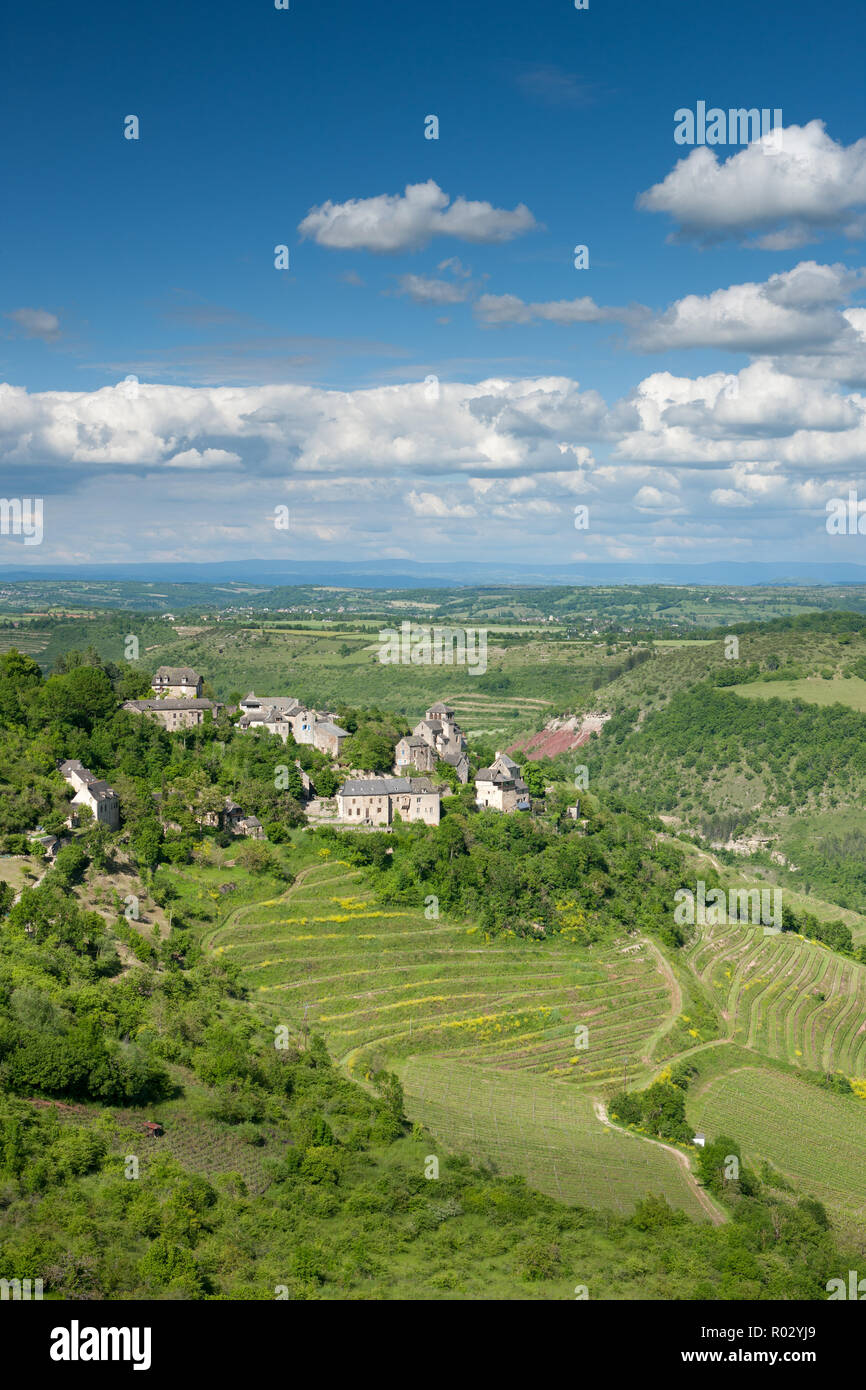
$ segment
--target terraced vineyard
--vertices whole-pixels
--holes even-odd
[[[338,861],[322,859],[300,872],[294,887],[280,899],[240,907],[209,938],[211,947],[237,964],[264,1014],[296,1031],[305,1025],[323,1033],[331,1051],[359,1080],[382,1066],[398,1072],[404,1084],[408,1116],[425,1122],[444,1143],[508,1172],[523,1173],[538,1189],[570,1201],[627,1212],[647,1193],[663,1193],[671,1203],[699,1219],[717,1215],[699,1192],[681,1156],[604,1125],[594,1112],[592,1094],[634,1077],[652,1075],[651,1047],[679,1009],[679,994],[652,946],[625,938],[591,956],[565,939],[536,942],[501,936],[488,943],[475,928],[426,918],[423,909],[381,906],[364,886],[360,871]],[[587,1048],[576,1048],[575,1028],[587,1027]]]
[[[414,1115],[436,1135],[447,1136],[450,1144],[504,1173],[522,1173],[533,1187],[567,1202],[613,1210],[627,1216],[648,1193],[664,1192],[669,1203],[699,1220],[708,1218],[684,1163],[659,1144],[647,1143],[620,1130],[601,1126],[588,1096],[575,1088],[539,1084],[534,1080],[440,1058],[411,1058],[401,1067],[401,1075]]]
[[[709,987],[717,1002],[732,1039],[749,1048],[811,1070],[840,1071],[850,1077],[866,1077],[866,968],[796,934],[765,935],[763,928],[731,923],[725,926],[705,926],[686,956],[693,971]]]
[[[756,1165],[765,1159],[797,1187],[821,1200],[852,1236],[863,1243],[863,1228],[866,1221],[866,1104],[853,1097],[836,1096],[798,1078],[757,1065],[736,1068],[710,1081],[691,1095],[687,1106],[690,1120],[707,1132],[735,1134],[741,1142],[744,1158]]]
[[[662,1192],[672,1204],[701,1219],[718,1216],[676,1152],[602,1124],[596,1100],[623,1083],[644,1085],[658,1072],[660,1055],[672,1061],[671,1043],[699,1055],[682,1030],[684,1001],[675,977],[654,943],[626,937],[588,952],[565,937],[534,941],[503,934],[487,941],[477,927],[426,917],[424,910],[379,903],[365,885],[362,871],[321,852],[281,898],[241,905],[208,937],[212,949],[231,958],[271,1022],[323,1032],[333,1056],[361,1081],[382,1067],[398,1072],[404,1085],[407,1114],[424,1123],[444,1144],[510,1173],[522,1173],[538,1189],[573,1202],[627,1212],[648,1192]],[[689,1118],[712,1134],[727,1131],[841,1212],[841,1193],[854,1193],[844,1215],[851,1220],[866,1197],[847,1175],[866,1141],[866,1104],[841,1100],[780,1071],[760,1070],[761,1054],[804,1068],[866,1076],[866,968],[793,934],[765,935],[762,928],[738,924],[703,927],[681,959],[716,1010],[725,1035],[754,1057],[760,1084],[744,1092],[742,1065],[705,1084]],[[827,1145],[814,1144],[813,1116],[821,1113]],[[799,1149],[785,1149],[793,1121],[804,1137]],[[588,1028],[587,1048],[576,1047],[576,1028]],[[763,1126],[760,1107],[767,1102],[769,1120]],[[851,1137],[851,1117],[862,1127]]]
[[[625,940],[591,958],[564,939],[535,943],[503,935],[486,943],[477,928],[426,918],[423,910],[377,905],[357,869],[325,860],[308,868],[285,898],[236,910],[223,928],[211,934],[210,945],[242,968],[246,983],[277,1022],[315,1026],[323,1032],[333,1053],[356,1075],[419,1054],[470,1060],[512,1073],[538,1073],[557,1080],[600,1087],[640,1068],[649,1041],[672,1014],[670,987],[650,947]],[[588,1030],[587,1048],[576,1048],[575,1029],[583,1024]]]

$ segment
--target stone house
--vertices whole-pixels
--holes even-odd
[[[476,805],[504,812],[529,809],[530,803],[529,793],[526,783],[521,779],[519,766],[506,754],[497,752],[494,762],[490,767],[479,770],[475,777]]]
[[[395,772],[398,776],[407,769],[413,767],[421,773],[432,772],[435,766],[436,756],[431,745],[418,735],[412,735],[403,738],[397,743],[395,751]]]
[[[58,852],[68,841],[48,833],[37,831],[30,834],[29,839],[31,845],[41,845],[46,860],[53,862]]]
[[[330,714],[307,709],[300,709],[289,717],[294,739],[299,744],[311,745],[332,757],[339,757],[345,740],[349,737],[349,732],[335,723]]]
[[[252,692],[239,703],[241,714],[237,725],[240,730],[263,728],[269,732],[277,734],[286,742],[292,728],[291,719],[301,712],[302,707],[298,701],[292,697],[256,697]]]
[[[286,743],[290,731],[296,743],[309,745],[334,758],[340,757],[342,746],[349,733],[336,724],[330,715],[306,708],[295,697],[257,697],[252,691],[240,704],[241,716],[238,722],[238,729],[264,728],[279,735]]]
[[[153,718],[170,732],[197,726],[203,723],[205,713],[208,709],[215,715],[223,706],[206,698],[169,698],[130,700],[123,703],[122,709]]]
[[[60,764],[60,772],[66,782],[73,787],[75,793],[72,798],[72,806],[86,806],[91,810],[94,820],[112,830],[119,829],[119,799],[115,790],[105,781],[97,778],[76,759]],[[76,814],[73,810],[67,822],[71,825],[76,822]]]
[[[316,719],[313,729],[313,744],[320,751],[334,758],[339,758],[343,744],[349,736],[349,732],[338,725],[330,719]]]
[[[257,839],[265,839],[265,834],[264,829],[259,819],[254,815],[244,815],[237,819],[233,832],[247,837]]]
[[[314,741],[313,733],[316,716],[315,712],[302,707],[288,717],[295,743],[312,745]]]
[[[302,784],[304,797],[308,799],[314,795],[314,787],[311,778],[301,765],[299,760],[295,759],[295,766],[298,771]]]
[[[160,666],[154,676],[151,685],[156,698],[195,699],[202,698],[203,679],[195,671],[187,667],[178,667]]]
[[[468,755],[464,750],[456,753],[447,753],[442,756],[442,761],[454,767],[461,783],[466,784],[469,779],[469,772],[470,768]]]
[[[424,720],[420,721],[410,736],[399,740],[395,752],[395,771],[398,775],[410,767],[422,772],[433,772],[437,758],[447,762],[456,769],[460,782],[467,783],[469,775],[469,762],[466,753],[466,739],[455,719],[454,710],[441,702],[436,702],[426,711]]]
[[[202,825],[214,829],[227,830],[234,834],[260,839],[264,838],[264,830],[260,821],[256,816],[246,814],[240,805],[227,795],[224,810],[208,812],[202,817]]]
[[[433,825],[439,825],[441,808],[441,795],[426,778],[410,779],[406,778],[366,777],[347,780],[337,794],[338,818],[350,825],[392,825],[396,813],[405,821],[419,821]]]

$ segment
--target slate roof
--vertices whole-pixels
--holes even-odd
[[[98,778],[91,772],[78,760],[67,760],[61,764],[59,769],[65,780],[70,781],[74,772],[89,793],[98,801],[110,796],[113,797],[117,795],[107,782]]]
[[[344,737],[349,737],[348,731],[330,721],[321,721],[316,724],[316,731],[321,730],[329,734]]]
[[[123,708],[141,711],[148,710],[161,710],[214,709],[219,707],[216,703],[205,697],[198,697],[190,699],[176,698],[161,699],[157,698],[125,701]]]
[[[433,792],[433,788],[429,779],[421,778],[374,777],[361,779],[348,779],[343,785],[339,794],[344,795],[377,795]]]
[[[105,780],[93,780],[88,782],[86,789],[93,798],[98,801],[111,797],[115,797],[116,793]]]
[[[183,683],[196,684],[200,678],[192,668],[186,667],[176,667],[162,666],[157,669],[154,679],[161,679],[172,684]]]
[[[273,710],[280,714],[296,713],[302,708],[300,702],[294,697],[258,697],[251,691],[240,703],[242,708],[250,713],[267,710]]]
[[[81,778],[88,778],[92,776],[79,760],[68,760],[60,764],[59,771],[64,778],[68,778],[71,774],[75,773]]]

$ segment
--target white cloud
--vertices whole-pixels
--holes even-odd
[[[652,511],[661,510],[667,513],[680,508],[681,499],[676,493],[663,491],[651,485],[647,485],[639,489],[634,498],[634,505],[639,509]]]
[[[866,138],[846,147],[828,137],[823,121],[814,120],[803,126],[785,127],[778,150],[767,137],[755,142],[723,161],[707,146],[697,147],[671,170],[664,180],[637,197],[637,206],[647,211],[667,213],[678,225],[678,237],[710,241],[761,234],[757,244],[769,250],[787,249],[819,238],[822,234],[846,231],[853,236],[863,235],[855,210],[866,206]]]
[[[165,461],[165,467],[192,469],[202,469],[226,467],[241,464],[240,455],[223,449],[208,448],[202,451],[192,448],[179,453]]]
[[[635,316],[635,310],[597,305],[590,297],[580,297],[570,300],[527,303],[513,294],[486,294],[479,297],[474,307],[475,315],[484,323],[490,325],[509,323],[525,324],[538,320],[543,320],[560,324],[591,323],[619,321]]]
[[[428,492],[419,492],[412,490],[408,495],[406,499],[410,508],[416,516],[430,518],[467,518],[476,516],[475,508],[468,504],[449,503],[441,495]]]
[[[364,199],[352,199],[342,203],[327,202],[311,210],[299,225],[301,236],[313,238],[318,244],[334,249],[363,249],[375,252],[392,253],[418,249],[437,236],[447,236],[474,243],[491,244],[506,242],[532,229],[537,225],[531,211],[522,203],[512,210],[500,209],[485,201],[470,201],[461,196],[453,200],[431,179],[424,184],[407,185],[403,194],[384,194]]]
[[[419,304],[430,303],[439,305],[460,303],[466,300],[470,291],[468,286],[437,278],[404,273],[398,280],[399,292],[406,295]]]
[[[553,559],[572,553],[576,502],[591,504],[591,532],[579,539],[596,559],[626,550],[662,556],[710,548],[760,542],[763,554],[783,552],[813,530],[823,544],[823,499],[866,484],[866,396],[781,371],[772,360],[759,359],[737,373],[688,377],[660,371],[643,378],[628,400],[610,403],[566,376],[440,383],[437,395],[422,380],[364,390],[340,391],[303,386],[196,388],[140,383],[131,394],[121,385],[93,391],[35,393],[0,385],[0,467],[16,478],[26,466],[29,487],[43,494],[59,534],[45,533],[59,560],[72,526],[96,540],[104,526],[115,528],[105,558],[149,557],[204,558],[222,543],[236,554],[262,554],[284,542],[264,520],[279,501],[291,502],[292,531],[301,547],[340,546],[345,553],[380,556],[411,514],[427,523],[417,529],[417,554],[450,559],[472,544],[475,557],[494,559],[513,543],[515,525],[537,552]],[[63,471],[62,501],[49,504],[54,478]],[[794,280],[779,281],[780,295],[794,294]],[[795,297],[815,298],[800,286]]]
[[[833,343],[848,332],[850,326],[837,306],[863,283],[863,272],[852,271],[843,264],[823,265],[810,261],[773,276],[763,283],[744,283],[717,290],[706,296],[689,295],[675,302],[664,314],[638,327],[633,336],[633,345],[645,351],[702,347],[714,347],[739,352],[772,353],[796,351]]]
[[[725,507],[749,507],[753,505],[752,500],[742,493],[732,489],[714,489],[710,495],[710,500],[717,505]]]

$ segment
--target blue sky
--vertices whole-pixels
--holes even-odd
[[[825,500],[854,486],[866,499],[866,316],[862,317],[866,179],[862,6],[792,4],[763,13],[741,0],[715,8],[593,0],[584,12],[567,3],[332,4],[293,0],[287,12],[256,2],[19,10],[7,24],[2,88],[4,209],[0,281],[0,479],[5,494],[45,496],[43,545],[0,536],[5,562],[290,556],[500,558],[517,525],[529,559],[858,558],[859,538],[827,535]],[[783,109],[784,145],[687,149],[673,142],[675,110],[707,106]],[[274,269],[275,245],[290,247],[291,269]],[[272,525],[278,504],[291,508],[288,533]],[[575,244],[589,247],[589,270],[573,268]],[[126,115],[140,118],[140,139],[123,139]],[[589,505],[589,528],[574,529],[575,504]],[[439,117],[439,140],[423,138],[427,115]]]

